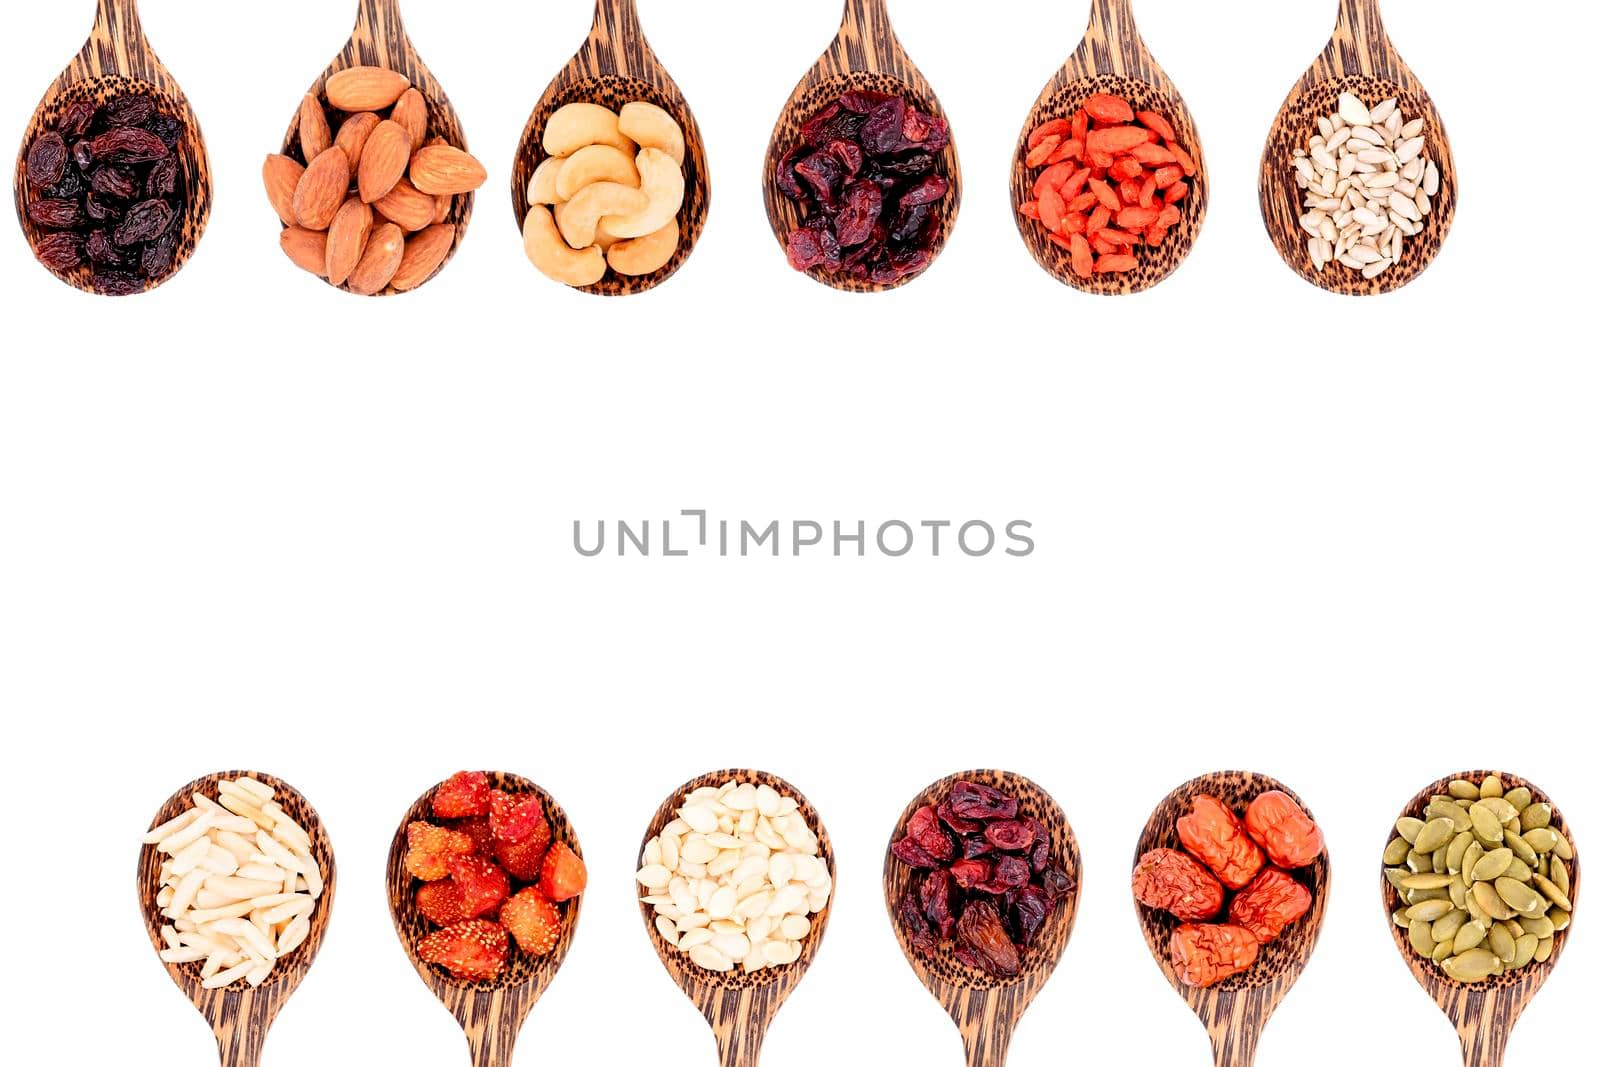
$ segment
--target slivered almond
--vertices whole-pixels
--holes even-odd
[[[377,111],[392,107],[411,85],[410,79],[397,72],[376,66],[357,66],[336,73],[327,80],[325,90],[326,99],[336,109],[349,112]]]
[[[326,250],[326,277],[331,284],[342,287],[363,257],[373,225],[373,209],[356,197],[349,197],[340,209],[328,231]]]
[[[300,179],[293,198],[293,212],[298,223],[307,229],[326,230],[343,202],[350,180],[350,170],[348,160],[342,149],[334,145],[315,158]]]
[[[274,154],[266,157],[263,167],[263,180],[270,203],[282,222],[287,226],[297,225],[293,204],[296,189],[306,168],[297,161],[287,156]]]
[[[390,117],[409,131],[413,150],[420,149],[426,141],[429,123],[429,110],[426,100],[418,90],[410,88],[398,100]]]
[[[370,112],[363,112],[349,116],[340,127],[335,143],[345,151],[350,161],[352,170],[358,172],[365,145],[371,134],[381,121],[380,116]]]
[[[373,203],[387,195],[406,173],[412,150],[409,132],[399,123],[390,120],[382,122],[375,128],[365,144],[358,174],[360,195],[364,202]]]
[[[304,160],[313,160],[333,144],[332,134],[321,103],[315,95],[309,94],[303,98],[299,114],[299,139]]]
[[[386,223],[373,231],[364,253],[347,281],[347,287],[351,292],[367,296],[375,295],[385,289],[396,274],[402,261],[406,245],[404,232],[392,223]]]
[[[435,198],[421,192],[409,181],[402,178],[389,193],[373,204],[374,209],[386,219],[399,225],[408,232],[418,232],[433,224],[436,208]]]
[[[475,158],[464,151],[448,145],[431,145],[416,152],[411,160],[409,175],[413,184],[421,191],[437,195],[458,195],[473,192],[484,184],[488,173]]]
[[[412,236],[408,241],[399,267],[390,283],[398,291],[405,292],[416,288],[431,278],[445,260],[454,244],[456,227],[452,225],[434,225]]]

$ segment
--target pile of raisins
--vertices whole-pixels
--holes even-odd
[[[948,122],[920,111],[901,96],[869,91],[849,92],[813,116],[801,129],[801,143],[788,150],[777,165],[777,182],[782,191],[805,208],[804,221],[788,237],[788,259],[800,271],[818,269],[832,275],[889,286],[919,274],[932,263],[934,242],[942,226],[942,204],[950,190],[949,178],[940,173],[940,154],[951,142]]]
[[[35,255],[51,270],[61,274],[89,265],[92,290],[112,296],[143,292],[149,283],[163,280],[174,271],[180,225],[187,196],[177,150],[184,129],[178,119],[160,110],[153,96],[128,93],[97,107],[93,101],[79,100],[68,105],[54,128],[39,135],[29,147],[25,166],[31,194],[26,213],[33,224],[48,233],[35,243]]]
[[[954,942],[953,955],[963,963],[1000,978],[1016,977],[1021,971],[1023,954],[1035,944],[1043,927],[1077,883],[1053,855],[1049,829],[1035,819],[1021,816],[1018,800],[975,782],[957,781],[946,799],[915,811],[891,850],[897,859],[919,873],[911,879],[897,909],[901,925],[916,951],[931,958],[942,945]]]

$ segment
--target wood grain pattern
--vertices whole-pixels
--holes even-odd
[[[1101,295],[1122,295],[1145,291],[1171,276],[1190,254],[1203,226],[1209,203],[1209,175],[1201,139],[1192,115],[1179,92],[1146,47],[1132,16],[1131,0],[1092,0],[1089,28],[1078,49],[1040,94],[1022,130],[1012,165],[1011,190],[1014,220],[1031,255],[1047,273],[1078,290]],[[1107,92],[1127,99],[1137,111],[1152,110],[1165,114],[1198,167],[1181,219],[1160,247],[1138,249],[1139,266],[1135,271],[1082,278],[1072,269],[1070,253],[1050,241],[1042,224],[1021,214],[1022,205],[1034,199],[1033,185],[1040,169],[1026,166],[1029,135],[1045,122],[1074,115],[1090,95]]]
[[[1436,259],[1452,227],[1458,201],[1458,181],[1454,157],[1443,120],[1423,85],[1401,58],[1384,29],[1378,0],[1340,0],[1340,13],[1334,34],[1324,51],[1292,89],[1272,127],[1261,164],[1260,197],[1264,222],[1275,247],[1288,265],[1310,283],[1333,293],[1361,296],[1389,293],[1410,284]],[[1306,148],[1316,132],[1317,118],[1336,113],[1339,95],[1351,91],[1370,105],[1397,97],[1407,118],[1426,118],[1427,152],[1439,168],[1442,183],[1421,235],[1408,239],[1402,261],[1371,281],[1336,262],[1317,273],[1308,253],[1305,233],[1298,221],[1305,211],[1302,192],[1296,185],[1292,162],[1294,150]]]
[[[673,116],[684,131],[686,151],[684,165],[686,197],[678,218],[681,236],[677,252],[661,270],[644,277],[628,277],[609,272],[603,280],[582,290],[596,295],[625,296],[652,290],[676,274],[689,259],[703,234],[710,211],[711,175],[703,135],[686,98],[651,48],[641,29],[635,0],[597,0],[593,26],[583,46],[555,78],[530,115],[514,158],[511,193],[515,220],[520,234],[529,210],[528,189],[534,171],[547,157],[541,142],[548,119],[564,105],[576,102],[597,103],[617,111],[630,102],[645,101],[659,106]]]
[[[409,38],[400,15],[399,0],[358,0],[358,14],[352,35],[339,54],[307,91],[326,103],[325,87],[330,76],[354,66],[376,66],[396,71],[406,76],[427,101],[429,112],[429,138],[438,137],[466,152],[470,149],[458,115],[443,88],[423,62]],[[435,280],[458,252],[466,236],[475,203],[475,194],[456,195],[446,222],[456,226],[454,244],[429,281]],[[307,162],[299,144],[299,101],[297,101],[280,151],[303,164]],[[390,287],[376,296],[396,295],[396,291]],[[330,123],[337,134],[338,120]]]
[[[1500,1067],[1513,1029],[1533,998],[1547,982],[1565,950],[1572,928],[1557,935],[1550,959],[1476,984],[1462,984],[1447,976],[1434,962],[1417,957],[1407,934],[1392,922],[1392,913],[1402,906],[1397,892],[1379,868],[1384,921],[1414,977],[1454,1024],[1461,1044],[1466,1067]],[[1478,784],[1491,775],[1499,775],[1508,791],[1522,786],[1530,789],[1535,801],[1552,804],[1551,825],[1562,833],[1573,846],[1574,858],[1567,864],[1571,881],[1569,897],[1574,906],[1572,922],[1576,924],[1580,877],[1579,852],[1570,827],[1546,792],[1519,776],[1500,771],[1474,770],[1446,776],[1419,792],[1397,817],[1418,817],[1434,795],[1445,794],[1450,781],[1463,778]],[[1383,844],[1392,838],[1392,829]]]
[[[811,916],[812,928],[802,944],[801,954],[794,964],[747,974],[740,968],[724,974],[704,970],[666,942],[655,928],[653,908],[640,900],[639,908],[648,935],[666,971],[702,1013],[712,1028],[722,1067],[756,1067],[771,1022],[809,970],[824,938],[833,907],[832,898],[824,911]],[[683,785],[665,800],[653,818],[641,842],[639,853],[673,820],[689,794],[702,787],[720,787],[730,781],[768,786],[798,803],[799,810],[819,839],[819,858],[833,876],[836,894],[838,877],[833,846],[819,813],[795,786],[769,773],[746,768],[707,773]]]
[[[140,23],[136,0],[98,0],[96,19],[86,44],[45,93],[25,132],[14,173],[14,198],[20,224],[32,248],[47,234],[27,217],[27,205],[39,196],[26,178],[26,155],[37,136],[55,127],[66,107],[85,98],[99,105],[124,95],[147,93],[158,101],[160,110],[183,122],[183,132],[175,150],[187,199],[181,219],[173,269],[161,280],[146,284],[146,293],[175,277],[192,256],[209,222],[213,198],[210,160],[198,120],[181,88],[151,48]],[[69,271],[52,271],[61,281],[86,292],[94,292],[91,267],[84,265]]]
[[[276,790],[275,800],[312,838],[312,853],[322,868],[325,887],[311,918],[311,931],[303,944],[279,963],[265,984],[254,990],[241,981],[221,990],[202,989],[201,963],[162,964],[171,978],[209,1022],[215,1034],[223,1067],[258,1067],[267,1033],[286,1002],[299,987],[320,951],[332,912],[336,886],[335,856],[323,823],[304,796],[281,780],[261,772],[237,770],[207,775],[185,786],[169,798],[148,825],[152,830],[191,808],[191,797],[196,791],[215,801],[220,780],[251,776]],[[163,856],[152,846],[143,846],[138,863],[137,886],[140,907],[154,951],[167,948],[159,932],[166,922],[156,902]]]
[[[435,822],[431,808],[437,785],[418,798],[401,821],[392,842],[387,863],[387,887],[391,917],[403,949],[421,979],[464,1029],[474,1067],[509,1067],[519,1033],[536,1004],[569,955],[582,910],[582,896],[559,906],[563,917],[563,930],[554,951],[537,960],[520,951],[512,940],[508,965],[497,980],[474,982],[457,979],[444,969],[419,959],[416,946],[435,928],[416,910],[415,891],[420,883],[406,870],[407,828],[414,822]],[[493,787],[517,794],[532,794],[540,798],[554,841],[564,841],[582,858],[581,844],[568,816],[551,795],[529,779],[503,772],[487,772]]]
[[[902,951],[917,976],[951,1016],[961,1033],[970,1067],[1001,1067],[1005,1064],[1015,1028],[1056,969],[1074,930],[1083,877],[1081,853],[1073,830],[1060,806],[1037,784],[1015,773],[993,770],[976,770],[950,776],[930,786],[915,797],[897,822],[888,846],[903,836],[908,821],[919,809],[947,798],[957,781],[982,784],[1018,799],[1022,816],[1036,819],[1050,831],[1053,858],[1074,881],[1065,902],[1052,913],[1034,946],[1024,953],[1023,973],[1012,979],[1001,979],[959,961],[950,946],[941,946],[936,955],[927,958],[913,946],[898,917],[898,905],[916,873],[887,850],[883,876],[885,902]]]
[[[1216,1067],[1251,1067],[1262,1030],[1305,969],[1316,946],[1325,917],[1330,889],[1330,861],[1326,850],[1312,866],[1293,873],[1313,892],[1312,910],[1262,949],[1254,967],[1205,990],[1188,986],[1179,979],[1170,960],[1170,937],[1180,922],[1170,913],[1135,903],[1148,948],[1167,979],[1201,1019],[1212,1042]],[[1303,801],[1283,784],[1262,774],[1234,771],[1204,775],[1184,784],[1163,800],[1152,815],[1135,849],[1133,869],[1147,852],[1157,848],[1180,848],[1176,822],[1191,811],[1194,799],[1205,794],[1214,797],[1241,815],[1257,795],[1281,789],[1312,815]]]
[[[786,257],[788,236],[804,219],[800,206],[784,194],[777,182],[777,165],[782,158],[800,139],[799,131],[812,116],[849,91],[868,90],[902,95],[921,111],[949,121],[935,92],[902,47],[891,25],[886,0],[846,0],[842,26],[828,49],[802,79],[782,111],[774,129],[764,167],[764,198],[770,226]],[[935,261],[943,251],[958,219],[964,187],[955,139],[940,155],[940,172],[951,182],[929,250]],[[836,289],[852,292],[882,292],[908,284],[922,273],[888,284],[832,275],[818,268],[806,272],[814,279]]]

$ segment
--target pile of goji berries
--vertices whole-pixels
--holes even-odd
[[[1325,850],[1321,829],[1286,792],[1275,790],[1261,794],[1249,806],[1243,821],[1219,799],[1205,795],[1196,798],[1189,814],[1178,820],[1177,831],[1183,851],[1159,847],[1142,856],[1133,875],[1133,895],[1143,906],[1169,912],[1182,922],[1172,933],[1169,948],[1171,962],[1179,980],[1193,987],[1208,987],[1253,967],[1261,950],[1311,909],[1312,890],[1288,872],[1313,865]]]
[[[1178,204],[1189,196],[1198,167],[1166,117],[1156,111],[1136,111],[1127,100],[1107,93],[1090,96],[1072,117],[1053,120],[1038,127],[1029,137],[1026,161],[1029,168],[1044,168],[1033,184],[1034,199],[1024,204],[1021,212],[1046,228],[1049,240],[1070,252],[1073,271],[1081,277],[1130,272],[1138,267],[1138,248],[1160,246],[1183,216]]]

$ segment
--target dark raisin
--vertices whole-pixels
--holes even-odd
[[[179,120],[164,113],[158,113],[144,124],[145,129],[159,137],[169,148],[175,148],[182,136],[183,126]]]
[[[121,252],[113,243],[108,233],[103,229],[97,229],[90,234],[86,242],[85,249],[89,259],[100,266],[115,267],[123,265],[125,261]]]
[[[938,946],[930,924],[921,908],[919,894],[909,886],[901,898],[898,910],[900,926],[915,949],[924,954],[932,954]]]
[[[145,289],[145,281],[136,274],[127,271],[111,270],[99,270],[93,274],[91,284],[96,291],[105,295],[122,296],[140,293]]]
[[[66,107],[56,125],[57,132],[67,139],[81,138],[88,130],[95,116],[97,106],[90,100],[77,100]]]
[[[94,165],[94,154],[91,142],[85,141],[79,141],[72,146],[72,156],[74,163],[81,171],[86,172]]]
[[[176,194],[179,170],[176,157],[169,156],[164,159],[156,162],[151,168],[147,177],[144,190],[146,198],[163,198]]]
[[[84,241],[79,235],[68,233],[50,234],[38,243],[36,253],[40,261],[47,267],[56,271],[64,271],[72,269],[82,264],[84,256]]]
[[[980,961],[987,972],[1001,977],[1013,977],[1020,973],[1021,961],[1016,945],[1012,942],[994,905],[981,899],[968,905],[958,922],[957,933],[960,946]]]
[[[145,130],[119,126],[97,136],[91,143],[91,150],[97,160],[133,163],[150,162],[164,158],[169,154],[169,148],[159,137]]]
[[[148,122],[155,113],[155,102],[150,96],[143,94],[130,94],[113,99],[103,110],[104,121],[113,126],[141,126]]]
[[[81,198],[87,189],[87,185],[80,173],[74,168],[68,170],[61,180],[47,191],[47,198],[54,199],[77,200]]]
[[[84,212],[89,219],[98,222],[104,222],[119,219],[122,214],[121,210],[97,194],[90,192],[86,197],[84,203]]]
[[[146,200],[133,205],[112,233],[114,244],[124,247],[152,240],[166,232],[174,217],[174,213],[170,205],[161,200]]]
[[[159,280],[171,272],[174,266],[177,242],[176,234],[168,233],[145,246],[141,259],[141,269],[145,276],[152,280]]]
[[[132,200],[139,196],[141,185],[132,170],[122,167],[109,165],[100,167],[92,173],[90,185],[94,191],[106,197],[121,200]]]
[[[83,211],[75,201],[50,199],[42,199],[29,204],[27,211],[29,217],[35,224],[45,228],[62,230],[77,228],[83,222]]]
[[[57,185],[66,173],[69,153],[66,141],[58,132],[48,132],[39,136],[29,148],[26,165],[28,180],[36,186],[45,187]]]

